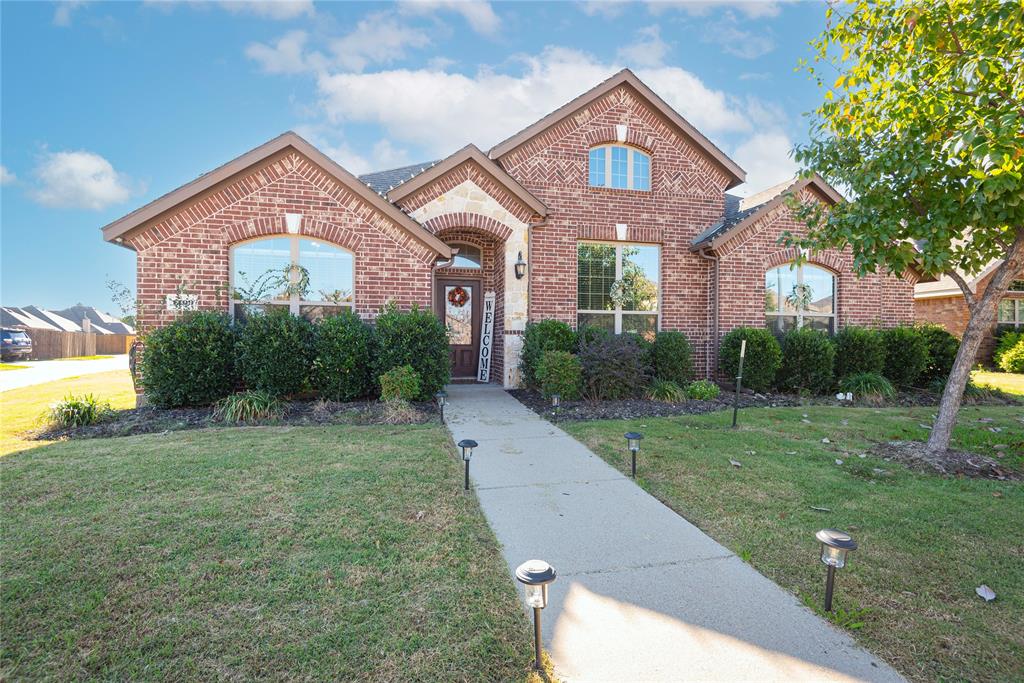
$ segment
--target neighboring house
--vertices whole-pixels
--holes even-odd
[[[745,181],[744,171],[626,69],[485,153],[471,144],[442,161],[356,177],[293,132],[282,135],[103,228],[104,239],[136,251],[141,330],[168,323],[183,308],[219,309],[242,316],[256,308],[280,307],[313,319],[347,307],[371,320],[388,301],[433,308],[450,327],[454,376],[473,377],[478,369],[483,293],[495,293],[491,379],[512,387],[518,383],[518,360],[525,323],[549,318],[621,332],[684,331],[692,341],[700,374],[713,375],[719,336],[738,325],[768,326],[780,331],[800,324],[830,331],[849,323],[892,325],[913,320],[912,277],[853,277],[849,253],[811,253],[803,267],[790,268],[797,253],[778,244],[783,231],[801,232],[784,200],[787,195],[834,205],[841,197],[818,177],[790,182],[743,201],[725,192]],[[304,271],[309,277],[304,293],[257,286],[263,274],[285,274],[294,283]],[[807,294],[799,311],[794,305],[796,289]]]
[[[135,331],[133,327],[110,315],[94,307],[79,304],[56,312],[61,316],[78,324],[80,330],[84,320],[89,320],[90,330],[99,334],[113,334],[134,335]]]
[[[4,328],[33,329],[38,329],[56,331],[60,331],[59,327],[44,319],[37,316],[25,309],[16,307],[2,307],[0,310],[0,322]]]
[[[915,319],[920,322],[930,322],[942,325],[949,331],[959,337],[965,332],[970,316],[964,295],[958,284],[946,274],[933,282],[920,282],[914,287]],[[1008,292],[1000,301],[996,320],[983,338],[976,359],[988,363],[994,349],[996,336],[1003,330],[1024,330],[1024,272],[1017,274]],[[971,291],[978,297],[982,296],[1001,261],[993,261],[975,276],[963,276]]]

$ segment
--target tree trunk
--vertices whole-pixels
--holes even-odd
[[[1004,296],[1015,277],[1024,272],[1024,228],[1018,228],[1016,238],[1007,253],[1005,260],[995,272],[982,296],[970,309],[970,318],[945,386],[936,417],[927,444],[927,451],[932,454],[942,453],[948,449],[965,388],[981,342],[993,324],[1000,299]]]

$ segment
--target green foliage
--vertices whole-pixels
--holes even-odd
[[[544,352],[535,370],[535,376],[544,397],[549,398],[555,394],[566,400],[575,400],[579,398],[582,379],[582,367],[578,357],[565,351],[548,350]]]
[[[160,407],[172,407],[206,405],[226,396],[234,390],[237,380],[235,357],[236,336],[226,315],[212,312],[191,312],[182,315],[167,325],[153,330],[144,337],[141,384],[150,403]]]
[[[350,401],[369,394],[372,390],[372,375],[374,339],[373,330],[351,310],[345,310],[342,314],[322,319],[315,329],[314,358],[311,374],[311,382],[320,395],[337,401]]]
[[[916,327],[923,336],[928,349],[928,362],[921,376],[920,383],[925,385],[937,378],[946,378],[952,369],[959,346],[959,340],[940,325],[934,324],[921,324]]]
[[[241,327],[237,347],[237,358],[240,373],[246,388],[266,391],[279,396],[297,393],[305,389],[313,359],[313,327],[308,321],[285,311],[273,310],[267,313],[250,316]]]
[[[579,328],[576,333],[576,344],[575,351],[578,352],[580,348],[598,339],[606,338],[612,335],[606,328],[590,325],[584,325]]]
[[[1006,350],[1001,354],[999,367],[1005,372],[1012,373],[1024,373],[1024,338],[1017,341],[1013,346]]]
[[[863,372],[846,376],[841,379],[839,385],[840,391],[852,393],[855,399],[862,400],[876,404],[881,404],[885,400],[894,398],[896,394],[895,388],[885,377],[878,373],[872,372]]]
[[[283,413],[283,404],[274,394],[263,390],[248,390],[241,392],[235,393],[217,402],[214,414],[216,418],[228,423],[249,423],[277,418]]]
[[[421,377],[419,373],[409,364],[395,367],[381,374],[378,379],[381,390],[381,399],[387,402],[394,401],[410,401],[415,400],[422,395]]]
[[[112,411],[108,402],[101,402],[91,394],[77,396],[69,395],[49,408],[47,415],[47,421],[52,424],[67,428],[96,424]]]
[[[414,400],[429,400],[450,380],[450,362],[447,330],[439,318],[429,310],[414,306],[408,311],[400,311],[392,301],[383,310],[376,320],[377,356],[376,366],[378,375],[398,366],[409,365],[416,370],[420,379],[420,389]]]
[[[523,382],[530,387],[537,387],[536,368],[545,351],[549,350],[571,352],[575,350],[576,344],[576,334],[569,325],[563,322],[554,320],[544,320],[536,323],[528,323],[525,328],[520,365]]]
[[[650,400],[672,403],[680,402],[686,399],[686,392],[683,387],[671,380],[658,379],[654,379],[646,392],[645,397]]]
[[[835,376],[840,377],[862,373],[883,373],[885,364],[885,347],[879,331],[855,326],[847,326],[840,329],[833,339],[836,348],[835,359]]]
[[[998,337],[993,356],[993,364],[998,368],[1002,368],[1002,361],[1003,355],[1024,339],[1024,332],[1005,331]]]
[[[726,334],[722,339],[719,354],[722,371],[730,378],[735,378],[738,372],[739,356],[742,340],[746,339],[747,344],[742,385],[755,391],[764,391],[771,387],[782,362],[782,352],[778,340],[767,329],[761,328],[739,327]]]
[[[897,388],[904,389],[916,386],[929,362],[927,343],[923,334],[914,327],[900,326],[883,330],[881,333],[886,352],[886,361],[884,374]]]
[[[658,379],[671,381],[680,386],[684,386],[693,379],[694,374],[693,361],[693,349],[685,334],[679,331],[664,331],[656,334],[651,351],[651,359],[654,371],[654,376]]]
[[[784,337],[782,343],[783,361],[775,379],[782,390],[802,393],[823,394],[829,391],[833,383],[835,348],[827,335],[822,332],[808,328],[790,330]]]
[[[650,379],[649,356],[645,347],[635,335],[626,334],[596,339],[582,348],[579,355],[583,373],[583,395],[592,400],[613,400],[631,398],[640,395]]]
[[[686,398],[693,400],[713,400],[718,398],[720,394],[720,389],[717,384],[708,380],[699,380],[689,384],[685,390]]]

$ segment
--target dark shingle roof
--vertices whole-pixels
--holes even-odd
[[[401,184],[436,164],[439,161],[430,161],[397,168],[369,173],[359,176],[360,180],[380,195],[386,195],[388,191]]]
[[[713,240],[717,236],[726,232],[745,218],[752,214],[766,202],[740,210],[741,198],[730,194],[725,193],[725,210],[722,218],[694,238],[692,244],[696,245]]]

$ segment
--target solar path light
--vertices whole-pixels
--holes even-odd
[[[545,561],[533,559],[526,562],[517,567],[515,574],[517,580],[524,584],[526,602],[528,606],[533,608],[534,618],[535,660],[534,667],[537,671],[542,669],[541,611],[548,604],[548,585],[556,579],[556,573],[553,567]]]
[[[551,395],[551,403],[553,408],[556,412],[560,404],[560,400],[561,398],[559,394],[556,393]]]
[[[472,455],[473,449],[478,446],[476,441],[468,439],[464,439],[457,444],[460,449],[465,466],[465,473],[464,486],[465,490],[469,490],[469,466]]]
[[[640,449],[640,442],[643,438],[642,433],[636,432],[629,432],[624,435],[626,439],[628,448],[631,454],[631,475],[635,480],[636,470],[636,462],[637,454]]]
[[[446,391],[442,389],[437,392],[434,397],[438,405],[440,410],[440,414],[442,423],[444,422],[444,408],[446,404],[447,395]]]
[[[821,562],[827,566],[827,573],[824,609],[832,612],[832,606],[835,571],[845,566],[847,553],[856,549],[857,545],[850,535],[842,531],[831,529],[824,529],[817,532],[816,537],[821,543]]]

